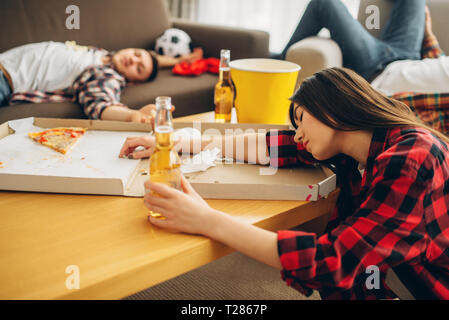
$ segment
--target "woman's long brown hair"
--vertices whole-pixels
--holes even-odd
[[[376,90],[364,79],[352,70],[344,68],[330,68],[319,72],[306,79],[295,93],[290,100],[304,108],[307,112],[326,125],[336,130],[348,131],[367,130],[373,130],[377,128],[385,128],[415,126],[425,128],[443,141],[449,144],[449,137],[423,123],[406,104],[388,97]],[[293,102],[290,108],[290,119],[295,128]]]

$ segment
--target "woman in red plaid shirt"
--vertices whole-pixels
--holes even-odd
[[[405,104],[386,96],[372,88],[368,82],[349,69],[335,68],[322,71],[304,81],[292,98],[290,117],[296,131],[272,131],[267,134],[243,134],[246,150],[243,160],[248,160],[250,154],[260,154],[257,149],[263,148],[272,155],[269,160],[271,166],[285,166],[321,163],[332,168],[337,175],[337,183],[341,191],[324,235],[290,230],[271,232],[248,224],[210,207],[183,177],[183,192],[159,184],[147,182],[146,188],[157,192],[162,198],[145,195],[145,203],[148,208],[163,214],[167,220],[160,220],[150,217],[150,222],[156,226],[172,230],[204,235],[221,242],[253,258],[279,269],[286,283],[308,296],[314,288],[319,291],[323,299],[382,299],[395,297],[386,280],[388,272],[399,279],[413,297],[420,299],[449,298],[449,139],[439,132],[423,124]],[[154,137],[128,138],[122,149],[120,156],[132,154],[136,158],[150,155],[154,146]],[[379,286],[366,285],[373,265],[380,277]],[[203,138],[200,146],[214,145],[210,139],[218,139],[223,151],[227,138]],[[193,152],[194,140],[181,140],[177,146],[182,149],[189,144]],[[138,144],[146,147],[146,151],[133,152]],[[266,163],[266,159],[258,156],[257,163]],[[238,136],[233,136],[234,144]]]

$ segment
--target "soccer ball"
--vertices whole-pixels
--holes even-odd
[[[191,47],[191,38],[187,33],[182,30],[174,28],[170,28],[165,31],[156,41],[155,49],[158,54],[173,57],[179,57],[183,55],[189,54],[192,52]]]

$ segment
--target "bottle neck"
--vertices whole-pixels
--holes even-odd
[[[168,124],[171,126],[172,125],[171,104],[171,97],[165,96],[160,96],[156,98],[156,106],[155,125],[155,129],[157,125],[162,125],[164,126]]]
[[[173,126],[171,110],[169,109],[162,108],[158,108],[156,111],[154,127],[156,132],[157,131],[159,127],[168,128],[172,129],[173,131]]]
[[[167,151],[172,149],[174,145],[173,128],[169,126],[160,126],[155,129],[156,143],[156,149],[161,151],[165,150]]]
[[[156,111],[154,123],[154,130],[155,132],[157,149],[170,149],[173,145],[173,128],[171,108],[171,98],[166,96],[160,96],[156,98]]]
[[[221,81],[229,81],[231,77],[230,72],[230,50],[226,49],[222,49],[220,53],[219,75]]]
[[[224,67],[220,67],[219,70],[219,77],[220,81],[230,81],[231,77],[231,71],[229,67],[225,68]]]

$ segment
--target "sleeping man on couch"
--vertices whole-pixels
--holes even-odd
[[[449,134],[449,57],[444,55],[432,30],[432,24],[429,11],[425,4],[425,0],[395,0],[392,9],[389,19],[379,39],[375,38],[356,20],[352,16],[345,5],[341,1],[327,0],[311,0],[290,40],[279,57],[284,59],[289,48],[293,44],[308,37],[317,35],[323,27],[330,31],[331,38],[338,43],[343,55],[343,66],[354,70],[370,82],[374,88],[406,104],[425,122],[437,130]]]
[[[62,43],[49,41],[45,42],[29,44],[14,48],[0,54],[0,106],[22,102],[36,103],[70,101],[76,102],[82,106],[87,117],[91,119],[126,121],[150,123],[156,106],[150,104],[142,107],[138,110],[130,109],[120,101],[120,96],[127,83],[138,83],[152,80],[156,77],[159,67],[169,67],[184,61],[192,62],[201,58],[203,54],[201,48],[195,48],[192,53],[176,58],[158,55],[151,51],[135,48],[122,49],[116,52],[112,52],[92,47],[80,46],[73,42]]]

